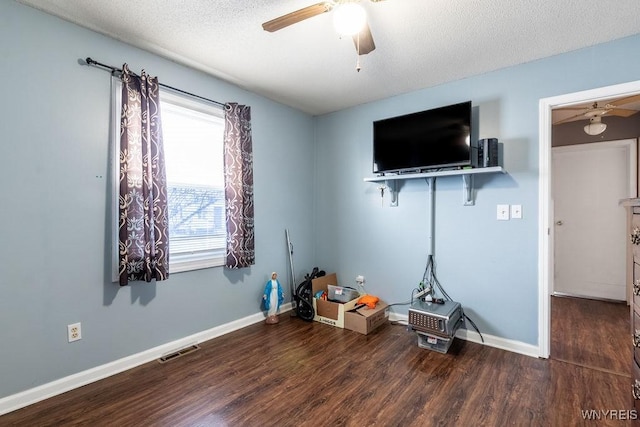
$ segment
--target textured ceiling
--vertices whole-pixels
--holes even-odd
[[[361,58],[362,71],[356,72],[356,52],[351,38],[341,38],[334,32],[330,12],[309,19],[273,33],[263,31],[261,24],[276,17],[313,4],[314,0],[106,0],[17,0],[23,3],[210,74],[272,99],[312,114],[317,115],[565,52],[640,33],[640,0],[389,0],[377,2],[363,1],[377,49]]]

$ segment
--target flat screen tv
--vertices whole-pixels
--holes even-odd
[[[470,136],[471,132],[471,101],[464,102],[401,116],[374,121],[373,126],[373,172],[378,174],[387,173],[407,173],[446,168],[467,166],[471,164]]]

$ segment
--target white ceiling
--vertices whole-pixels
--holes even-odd
[[[356,72],[356,52],[351,38],[341,38],[334,32],[330,12],[314,17],[273,33],[263,31],[261,24],[276,17],[313,4],[313,0],[17,0],[23,3],[210,74],[246,89],[314,115],[318,115],[565,52],[640,33],[640,0],[389,0],[378,2],[360,0],[366,11],[377,50],[361,57],[362,71]]]

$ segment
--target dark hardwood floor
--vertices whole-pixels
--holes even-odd
[[[402,326],[389,324],[367,336],[317,323],[308,323],[284,313],[278,325],[257,324],[202,344],[200,350],[163,364],[153,362],[10,413],[0,417],[0,426],[58,426],[77,425],[100,426],[430,426],[520,426],[631,425],[630,421],[609,420],[591,421],[583,419],[582,411],[630,410],[632,406],[630,370],[630,355],[618,365],[617,355],[601,361],[606,369],[595,369],[588,366],[598,363],[594,354],[585,359],[580,358],[580,350],[592,335],[589,329],[564,327],[555,331],[572,337],[558,337],[556,342],[567,345],[559,349],[554,338],[553,351],[563,355],[561,360],[533,358],[456,339],[446,355],[419,348],[416,337]],[[601,353],[625,352],[631,341],[627,335],[623,348],[614,348],[594,341],[589,345]],[[554,323],[565,313],[574,313],[573,309],[561,308],[553,299]],[[628,325],[614,333],[629,331]],[[579,364],[567,361],[577,356]]]
[[[613,373],[631,378],[632,344],[630,329],[630,310],[626,303],[620,303],[592,300],[580,298],[551,297],[551,358],[586,367]]]

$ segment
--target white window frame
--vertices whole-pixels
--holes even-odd
[[[118,225],[119,211],[118,201],[119,197],[119,160],[121,101],[122,82],[118,77],[112,77],[112,150],[111,157],[112,181],[112,262],[113,270],[111,279],[115,282],[119,281],[118,267],[119,259],[118,253],[119,237]],[[169,254],[169,274],[221,266],[225,266],[226,256],[226,246],[213,250],[192,252],[187,254]],[[223,109],[208,102],[161,87],[160,92],[161,103],[166,102],[219,118],[224,120],[224,114]]]

